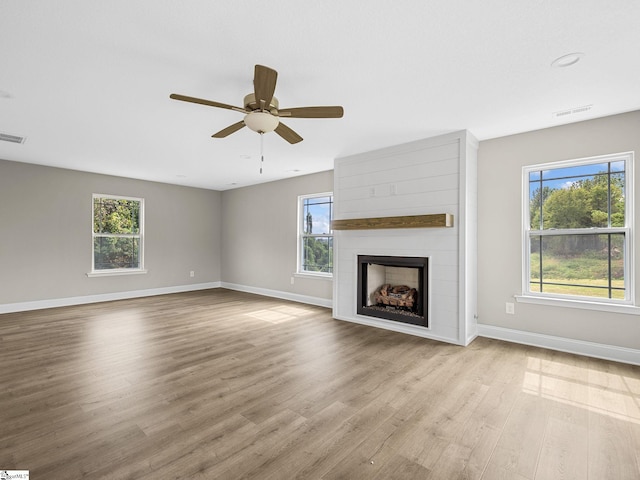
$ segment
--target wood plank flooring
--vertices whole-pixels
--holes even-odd
[[[25,469],[36,479],[294,479],[536,479],[640,479],[640,368],[481,338],[464,348],[332,319],[328,309],[220,289],[97,304],[0,315],[0,469]]]

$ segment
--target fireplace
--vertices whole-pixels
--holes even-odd
[[[334,232],[333,318],[460,345],[467,345],[478,335],[477,314],[477,140],[467,130],[335,159],[334,167],[334,221],[339,222]],[[423,269],[417,278],[423,282],[417,286],[417,311],[411,314],[425,317],[416,321],[398,309],[388,307],[382,319],[367,299],[371,295],[367,287],[363,287],[362,276],[376,275],[376,263],[388,263],[376,257],[359,264],[358,255],[410,257],[424,257],[416,267]],[[445,221],[419,225],[413,220],[425,216],[445,219]],[[386,281],[384,283],[398,285],[405,282]]]
[[[421,326],[428,327],[428,307],[429,273],[427,257],[375,256],[358,255],[357,314]]]

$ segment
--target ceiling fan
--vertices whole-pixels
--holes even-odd
[[[341,118],[343,114],[343,106],[315,106],[280,109],[278,99],[273,96],[277,80],[277,72],[271,68],[260,65],[255,65],[254,76],[254,92],[247,94],[244,98],[244,107],[238,107],[222,103],[173,93],[170,98],[178,100],[237,111],[246,115],[243,120],[231,125],[211,136],[215,138],[223,138],[239,130],[245,126],[256,132],[262,134],[274,131],[289,143],[294,144],[303,140],[301,136],[279,121],[281,117],[295,118]]]

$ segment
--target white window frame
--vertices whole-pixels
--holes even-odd
[[[144,213],[145,209],[144,198],[124,196],[108,194],[92,194],[91,219],[90,225],[91,231],[91,270],[87,275],[88,277],[107,276],[138,274],[144,274],[148,272],[144,267],[144,231],[145,217]],[[94,224],[95,212],[94,210],[96,198],[105,198],[117,200],[125,200],[136,201],[140,203],[139,233],[135,234],[96,234],[94,231]],[[137,238],[139,247],[139,266],[135,268],[95,269],[95,238],[103,236],[125,238]]]
[[[523,231],[522,240],[523,244],[522,267],[522,295],[516,296],[517,302],[556,305],[580,308],[637,314],[639,310],[635,307],[634,229],[634,152],[624,152],[615,154],[597,156],[525,166],[522,169],[522,217]],[[530,206],[529,173],[537,171],[610,162],[625,161],[625,226],[582,229],[540,230],[532,230],[530,224]],[[625,299],[620,299],[576,296],[530,291],[530,248],[531,235],[585,234],[590,233],[624,233],[625,241],[624,247],[625,253]]]
[[[308,235],[304,233],[304,200],[309,198],[330,197],[333,205],[333,192],[324,192],[320,193],[308,194],[298,196],[297,229],[297,266],[295,276],[325,279],[333,279],[333,273],[323,272],[318,272],[306,271],[302,269],[303,242],[305,237],[309,236],[330,237],[334,238],[333,231],[331,229],[329,234]],[[332,251],[333,249],[333,240],[332,242]]]

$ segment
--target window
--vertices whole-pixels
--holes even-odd
[[[92,234],[93,242],[92,273],[138,273],[143,272],[143,199],[97,194],[93,194],[92,218],[93,230]]]
[[[628,153],[524,167],[524,271],[523,292],[528,295],[612,303],[633,303],[632,266],[632,184],[633,153]]]
[[[299,196],[299,236],[298,272],[316,274],[328,276],[332,275],[333,267],[333,234],[331,228],[331,224],[333,213],[333,199],[332,192],[312,195]]]

